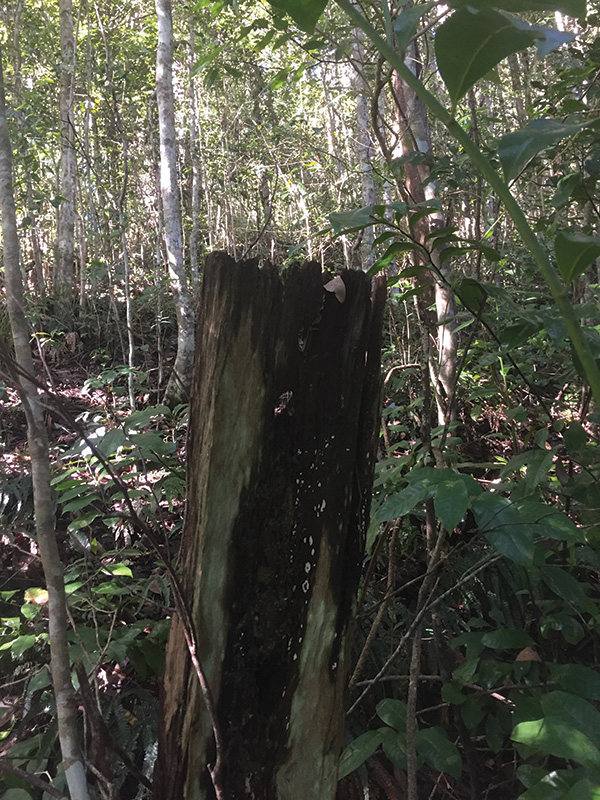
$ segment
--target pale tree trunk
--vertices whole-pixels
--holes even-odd
[[[74,275],[74,242],[76,187],[76,167],[74,125],[75,46],[71,0],[59,0],[61,61],[60,70],[59,112],[60,120],[60,158],[59,193],[63,199],[58,207],[57,216],[56,261],[54,275],[54,288],[56,293],[66,299],[71,297]]]
[[[27,421],[37,540],[48,592],[48,624],[52,679],[55,696],[59,738],[65,773],[71,800],[89,800],[77,724],[77,704],[71,678],[67,633],[67,609],[62,566],[55,533],[48,441],[42,406],[33,377],[34,372],[30,346],[30,333],[24,309],[24,294],[19,262],[19,246],[12,180],[12,152],[6,117],[3,78],[0,53],[0,210],[2,218],[3,249],[6,296],[16,360],[11,362],[7,349],[2,347],[2,356],[5,368],[11,373],[21,398]]]
[[[456,337],[453,330],[455,311],[453,294],[449,285],[449,264],[439,262],[438,254],[434,252],[432,256],[436,272],[434,284],[436,312],[436,326],[438,355],[437,364],[433,366],[432,375],[438,412],[438,423],[443,426],[455,416],[452,401],[455,388],[456,368]],[[397,108],[400,129],[399,156],[414,151],[431,155],[431,146],[429,126],[425,106],[408,86],[395,74],[393,84],[393,93]],[[404,166],[404,184],[408,202],[419,203],[436,199],[437,189],[435,182],[431,179],[429,167],[426,163],[414,165],[406,162]],[[442,213],[433,213],[422,218],[415,228],[415,234],[422,243],[426,243],[425,237],[437,227],[443,227],[445,223]],[[412,43],[407,50],[406,62],[414,72],[419,70],[419,55],[416,44]]]
[[[33,198],[33,190],[30,169],[26,166],[25,173],[25,179],[27,210],[27,215],[30,221],[29,229],[33,263],[33,284],[36,296],[42,299],[45,295],[45,291],[42,256],[37,229],[37,210]],[[16,116],[19,127],[23,134],[25,126],[25,113],[23,109],[23,95],[22,91],[23,81],[21,69],[22,63],[20,44],[21,18],[23,7],[22,0],[17,1],[14,8],[13,37],[13,49],[14,91],[17,107]]]
[[[198,257],[198,248],[200,228],[200,205],[201,167],[198,148],[197,101],[193,70],[195,59],[195,31],[193,17],[190,12],[189,27],[189,59],[188,63],[189,85],[190,115],[189,131],[190,137],[190,154],[192,170],[192,180],[191,229],[189,240],[189,247],[192,287],[196,291],[199,280]]]
[[[363,558],[380,410],[380,357],[386,280],[377,279],[371,300],[371,279],[356,269],[336,277],[335,294],[325,288],[320,266],[314,262],[287,270],[283,281],[274,265],[259,269],[255,261],[236,263],[222,253],[207,257],[199,302],[198,353],[194,373],[188,444],[188,499],[182,545],[181,597],[167,647],[154,797],[163,800],[334,800],[345,719],[345,700],[356,594]]]
[[[156,89],[159,123],[160,147],[160,168],[162,207],[169,273],[175,301],[178,335],[176,360],[165,393],[164,401],[168,406],[187,401],[191,379],[194,351],[194,314],[184,268],[181,224],[177,175],[177,166],[172,67],[173,61],[173,34],[171,0],[155,0],[158,24],[158,41],[156,71]]]
[[[125,207],[126,207],[127,190],[129,175],[129,157],[128,140],[121,117],[113,78],[112,61],[108,44],[99,11],[96,6],[98,24],[104,46],[106,59],[106,77],[111,93],[113,114],[116,127],[120,135],[123,163],[122,183],[117,202],[122,250],[123,277],[125,301],[128,349],[127,348],[128,378],[128,389],[129,403],[131,410],[135,410],[136,404],[134,386],[135,346],[133,331],[133,303],[131,294],[130,265]]]
[[[373,169],[373,145],[371,137],[370,112],[370,89],[365,76],[365,54],[364,33],[359,29],[355,29],[353,33],[352,60],[355,73],[353,84],[357,94],[356,103],[356,144],[361,181],[361,201],[363,206],[373,206],[376,201],[376,190]],[[369,270],[373,264],[374,226],[369,226],[363,230],[361,246],[361,265],[364,270]]]

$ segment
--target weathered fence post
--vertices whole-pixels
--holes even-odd
[[[316,263],[290,267],[282,276],[273,266],[259,268],[255,262],[236,263],[222,253],[208,258],[201,291],[188,440],[188,490],[182,549],[182,586],[198,640],[198,657],[208,678],[221,737],[219,787],[223,800],[329,800],[334,797],[344,721],[344,701],[353,610],[362,557],[371,486],[380,397],[380,352],[385,283],[378,280],[371,300],[371,281],[363,272],[345,271],[332,284]],[[211,721],[187,651],[181,621],[175,616],[167,649],[158,761],[155,774],[156,800],[202,800],[216,797],[209,772],[217,757]]]

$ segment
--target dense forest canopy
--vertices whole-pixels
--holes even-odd
[[[288,287],[307,269],[311,293],[292,353],[300,375],[320,346],[330,312],[346,324],[353,287],[370,283],[357,270],[388,285],[381,360],[383,397],[380,431],[362,443],[367,464],[371,438],[377,449],[372,492],[356,506],[372,510],[361,551],[358,596],[344,606],[344,630],[355,632],[345,668],[344,739],[330,743],[326,797],[588,800],[600,796],[599,557],[600,315],[600,6],[584,0],[481,0],[448,2],[320,0],[143,2],[7,0],[0,11],[0,203],[3,263],[0,374],[0,800],[156,797],[172,776],[154,773],[163,722],[158,702],[171,620],[177,615],[185,634],[173,664],[191,657],[205,710],[198,715],[211,755],[194,769],[206,779],[202,797],[225,797],[222,705],[211,710],[211,674],[196,657],[202,638],[188,604],[195,575],[179,552],[193,469],[188,442],[208,423],[198,403],[190,405],[197,313],[209,343],[212,301],[204,279],[206,255],[223,250],[260,284],[269,274]],[[252,410],[232,392],[218,410],[229,454],[241,452]],[[278,392],[272,407],[276,425],[287,424],[297,411],[293,392]],[[240,461],[219,485],[227,508],[245,467]],[[285,557],[257,530],[267,565]],[[247,379],[252,362],[235,351],[232,362]],[[287,797],[276,781],[264,797]],[[299,459],[285,457],[290,479]],[[289,672],[290,693],[300,679]]]

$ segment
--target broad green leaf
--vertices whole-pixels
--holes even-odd
[[[569,424],[563,431],[563,441],[569,453],[573,455],[584,449],[586,447],[588,440],[588,435],[582,424],[577,420],[572,420]]]
[[[470,312],[476,315],[480,313],[488,297],[488,293],[485,287],[480,283],[474,279],[470,278],[464,278],[457,288],[457,293],[461,301]]]
[[[102,566],[102,571],[108,574],[124,576],[133,577],[132,570],[127,566],[123,564],[106,564]]]
[[[596,748],[600,748],[600,713],[589,701],[570,693],[559,691],[555,691],[543,695],[541,701],[542,708],[547,718],[555,720],[560,720],[570,725],[586,736]]]
[[[36,641],[36,636],[32,634],[18,636],[11,644],[10,648],[14,654],[21,655],[35,645]]]
[[[600,768],[600,752],[585,734],[562,720],[546,717],[541,719],[519,723],[514,729],[511,735],[512,740],[532,747],[539,752],[574,761],[591,768]]]
[[[506,733],[501,724],[497,716],[488,715],[485,726],[485,734],[488,745],[493,752],[498,753],[502,749],[506,737]]]
[[[420,730],[417,735],[417,750],[427,764],[437,771],[446,773],[458,780],[462,773],[462,760],[456,747],[449,739],[444,729],[439,726]]]
[[[564,796],[564,800],[600,800],[600,784],[596,782],[593,782],[587,778],[584,778],[577,782],[568,793]]]
[[[336,235],[345,232],[360,230],[373,224],[373,205],[343,212],[334,212],[329,215],[329,219]]]
[[[435,48],[438,67],[449,93],[453,107],[475,83],[506,57],[533,44],[535,40],[534,34],[527,30],[519,30],[510,19],[497,11],[490,9],[475,11],[471,8],[458,9],[438,30],[435,40]]]
[[[399,700],[388,698],[379,702],[376,708],[378,716],[387,725],[400,732],[404,731],[406,728],[407,706],[405,702]]]
[[[409,513],[418,504],[433,496],[434,487],[424,484],[408,485],[405,489],[389,496],[376,513],[376,517],[379,522],[384,522],[390,520],[399,518]]]
[[[553,507],[537,501],[527,501],[517,505],[522,523],[527,524],[532,532],[537,536],[566,541],[572,544],[583,540],[583,533],[565,514],[558,511]]]
[[[576,134],[589,125],[596,124],[595,120],[583,123],[576,123],[554,119],[536,119],[517,131],[507,134],[500,139],[498,146],[498,153],[506,181],[514,180],[533,157],[542,151],[556,144],[563,139]]]
[[[482,638],[482,643],[487,647],[494,649],[519,649],[536,644],[530,636],[520,629],[512,628],[507,628],[490,631],[484,634]]]
[[[327,0],[269,0],[271,5],[286,12],[302,30],[308,33],[312,33],[317,23],[327,4]]]
[[[457,474],[456,479],[442,482],[437,486],[434,496],[434,506],[436,515],[441,521],[447,531],[452,532],[456,526],[463,518],[469,504],[469,495],[465,484]]]
[[[98,517],[101,516],[100,511],[91,511],[86,514],[82,515],[75,520],[71,522],[68,526],[67,530],[72,531],[76,531],[88,526]]]
[[[42,667],[30,680],[27,686],[27,693],[31,694],[37,691],[45,688],[51,685],[51,679],[47,667]]]
[[[96,443],[97,448],[100,450],[105,457],[110,457],[116,454],[120,447],[127,444],[127,439],[122,429],[118,428],[113,428],[106,432]]]
[[[120,596],[131,593],[131,589],[119,586],[118,584],[112,581],[103,583],[94,590],[98,594],[114,596]]]
[[[401,769],[407,769],[405,734],[399,732],[389,727],[387,728],[381,728],[380,731],[382,738],[382,748],[385,754],[390,760],[390,761]]]
[[[134,429],[138,430],[148,425],[157,417],[166,415],[170,413],[168,406],[160,405],[133,412],[129,416],[123,423],[123,428],[126,432]]]
[[[29,792],[22,788],[14,787],[4,792],[0,800],[32,800],[32,796]]]
[[[600,236],[592,236],[578,232],[560,231],[555,238],[555,251],[558,268],[567,285],[585,272],[588,267],[600,256]]]
[[[451,0],[449,6],[458,8],[466,6],[470,6],[479,9],[485,9],[491,7],[511,12],[542,11],[560,11],[577,18],[584,18],[586,14],[586,0]]]
[[[519,800],[564,800],[568,793],[579,781],[577,773],[582,770],[553,770],[549,772],[542,768],[529,765],[523,765],[516,770],[519,779],[529,790],[519,796]]]
[[[442,700],[447,703],[458,705],[462,704],[466,700],[466,696],[462,693],[460,685],[456,682],[453,681],[442,686],[441,695]]]
[[[575,604],[580,611],[587,605],[588,598],[580,582],[568,572],[558,566],[544,565],[540,570],[542,580],[557,595],[569,603]]]
[[[80,494],[74,499],[70,500],[64,504],[63,509],[65,512],[70,511],[78,511],[90,505],[97,499],[92,493],[85,495]]]
[[[552,664],[550,668],[552,680],[562,688],[576,695],[594,700],[600,700],[600,674],[591,668],[576,664]]]
[[[384,266],[390,263],[397,255],[416,250],[424,250],[417,242],[406,242],[394,242],[390,244],[385,253],[381,258],[377,260],[373,266],[369,271],[369,274],[375,274]],[[419,272],[423,272],[423,267],[419,267]]]
[[[403,55],[415,32],[420,19],[437,3],[434,2],[428,2],[421,5],[412,6],[405,8],[398,15],[394,23],[395,43],[398,51]]]
[[[505,498],[486,491],[473,501],[473,510],[476,521],[494,547],[502,554],[521,565],[530,565],[533,559],[534,549],[533,533],[528,523],[521,520],[517,507]]]
[[[349,744],[341,755],[338,776],[338,781],[352,772],[364,763],[378,748],[381,744],[382,740],[382,736],[380,731],[367,731]]]

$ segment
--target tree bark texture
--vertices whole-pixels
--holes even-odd
[[[166,389],[164,401],[168,406],[186,401],[192,372],[194,348],[194,314],[183,261],[183,251],[177,171],[176,136],[175,127],[173,80],[173,34],[171,0],[156,0],[158,35],[156,70],[156,89],[159,123],[160,147],[160,179],[165,241],[167,251],[169,275],[174,295],[178,334],[176,361]]]
[[[75,42],[71,0],[59,0],[61,61],[60,72],[59,111],[60,119],[60,164],[59,193],[62,198],[57,213],[56,261],[54,280],[54,286],[56,293],[69,299],[72,291],[74,272],[74,247],[76,184],[76,166],[74,124]]]
[[[436,318],[436,331],[438,358],[434,387],[438,413],[438,423],[442,425],[456,417],[451,401],[454,391],[456,378],[457,344],[454,319],[455,313],[454,295],[450,286],[450,264],[439,262],[439,252],[434,252],[432,256],[437,269],[437,275],[433,273],[435,292]],[[432,152],[430,131],[425,105],[395,72],[393,80],[394,98],[396,105],[400,131],[399,150],[402,156],[413,151],[431,156]],[[422,203],[436,200],[438,192],[427,162],[415,165],[407,161],[404,165],[404,185],[410,203]],[[443,214],[439,212],[423,216],[415,226],[414,233],[420,243],[425,244],[430,233],[446,224]],[[407,50],[406,63],[417,74],[420,57],[416,43],[412,42]]]
[[[380,405],[380,353],[385,281],[377,279],[371,301],[371,280],[359,271],[345,271],[336,280],[336,292],[315,262],[291,267],[282,278],[273,266],[260,268],[252,261],[237,263],[221,253],[208,258],[201,293],[188,442],[188,499],[182,547],[182,587],[197,634],[197,654],[208,678],[222,742],[220,796],[233,800],[324,800],[334,797],[343,730],[350,633],[368,515]],[[195,800],[216,797],[207,768],[215,764],[215,740],[199,685],[188,658],[180,620],[175,616],[167,651],[155,791],[155,798]]]
[[[27,420],[28,438],[37,540],[48,593],[48,629],[50,648],[50,663],[55,699],[59,738],[64,769],[71,800],[89,800],[85,771],[80,746],[77,705],[71,677],[67,635],[68,626],[67,607],[62,566],[56,538],[54,519],[54,500],[51,482],[48,439],[42,406],[35,381],[30,342],[30,328],[26,317],[24,295],[20,266],[19,241],[12,178],[12,149],[6,116],[2,56],[0,51],[0,213],[2,221],[4,283],[15,357],[13,363],[4,342],[0,344],[3,367],[12,376],[20,397]]]

